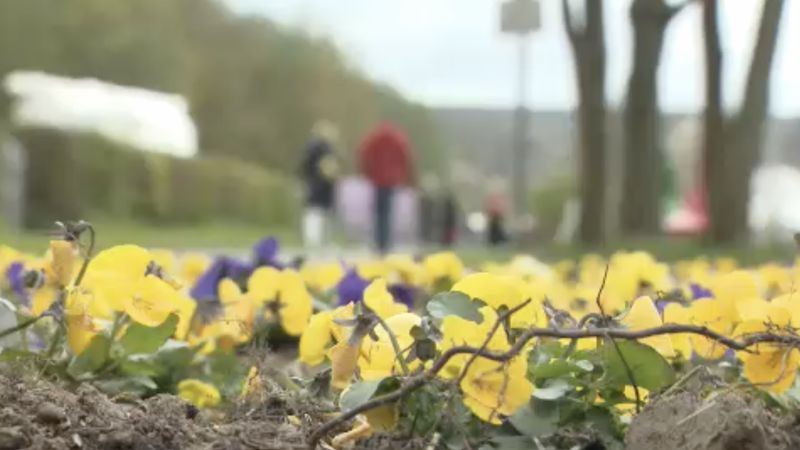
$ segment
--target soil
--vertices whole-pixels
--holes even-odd
[[[632,421],[625,440],[626,450],[787,450],[800,448],[800,425],[797,417],[779,417],[765,407],[764,403],[758,399],[733,392],[723,393],[714,398],[704,399],[692,392],[684,392],[667,398],[660,398],[647,405]]]

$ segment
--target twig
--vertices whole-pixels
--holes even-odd
[[[639,340],[654,336],[682,333],[696,334],[714,340],[735,350],[750,351],[749,347],[759,343],[772,343],[793,346],[800,346],[800,336],[792,335],[779,335],[772,333],[755,333],[736,340],[716,332],[704,326],[675,324],[670,324],[639,330],[598,328],[586,329],[568,329],[534,328],[527,329],[507,351],[500,353],[484,351],[472,346],[456,346],[447,350],[422,374],[406,380],[398,390],[373,399],[343,413],[320,426],[308,438],[309,448],[314,449],[321,438],[340,425],[365,411],[397,401],[429,382],[444,368],[451,358],[461,354],[474,354],[493,361],[504,362],[518,355],[528,342],[534,338],[541,337],[574,339],[608,337],[626,340]]]
[[[492,338],[506,319],[507,319],[515,313],[519,311],[532,302],[532,298],[527,299],[527,300],[499,315],[489,332],[485,340],[479,348],[478,352],[472,354],[462,369],[456,380],[455,385],[460,385],[463,380],[466,376],[468,370],[471,365],[477,358],[479,353],[483,353],[486,349]]]

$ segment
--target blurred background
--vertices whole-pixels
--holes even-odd
[[[284,0],[0,0],[0,220],[0,244],[37,250],[52,221],[83,218],[98,223],[103,244],[129,242],[180,249],[242,249],[261,236],[274,235],[288,248],[308,246],[307,179],[303,172],[320,120],[337,130],[330,143],[337,158],[335,205],[329,217],[330,236],[315,249],[370,247],[373,228],[373,187],[360,156],[371,131],[386,120],[406,135],[413,158],[413,177],[398,190],[393,208],[394,242],[403,251],[446,246],[488,257],[521,251],[561,254],[640,247],[670,258],[699,252],[736,251],[746,256],[793,254],[792,235],[800,230],[800,61],[791,55],[791,44],[800,42],[800,2],[781,0]],[[498,225],[503,238],[488,237]]]

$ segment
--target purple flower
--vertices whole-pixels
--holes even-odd
[[[694,283],[690,283],[690,288],[692,295],[693,299],[696,300],[704,298],[713,298],[714,296],[710,289],[704,287]]]
[[[363,301],[363,295],[364,291],[370,283],[370,281],[362,278],[354,268],[348,270],[336,286],[338,298],[337,305],[342,306],[352,302]]]
[[[219,282],[225,278],[236,278],[249,271],[248,265],[238,260],[223,256],[215,259],[214,261],[198,279],[190,292],[191,297],[198,301],[208,300],[217,298],[217,290]]]
[[[414,302],[416,294],[416,289],[414,286],[402,283],[396,283],[389,286],[388,289],[393,296],[396,302],[401,303],[405,305],[411,310],[414,306]]]
[[[270,266],[281,270],[284,266],[277,260],[277,256],[279,248],[278,240],[272,237],[268,237],[260,240],[254,244],[252,248],[253,252],[253,267]]]
[[[24,263],[20,261],[15,261],[9,265],[6,271],[6,276],[12,290],[21,300],[27,304],[28,301],[28,297],[25,290],[24,276],[25,274]]]

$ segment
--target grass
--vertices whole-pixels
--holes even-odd
[[[152,248],[167,248],[175,250],[224,249],[248,249],[258,239],[269,236],[277,237],[283,247],[297,245],[297,234],[291,230],[272,230],[244,224],[226,223],[213,223],[194,226],[172,227],[157,227],[133,223],[103,220],[92,222],[97,232],[97,249],[107,248],[114,245],[130,243]],[[0,245],[7,245],[22,251],[38,253],[46,250],[48,238],[46,230],[30,231],[15,233],[0,227]]]

